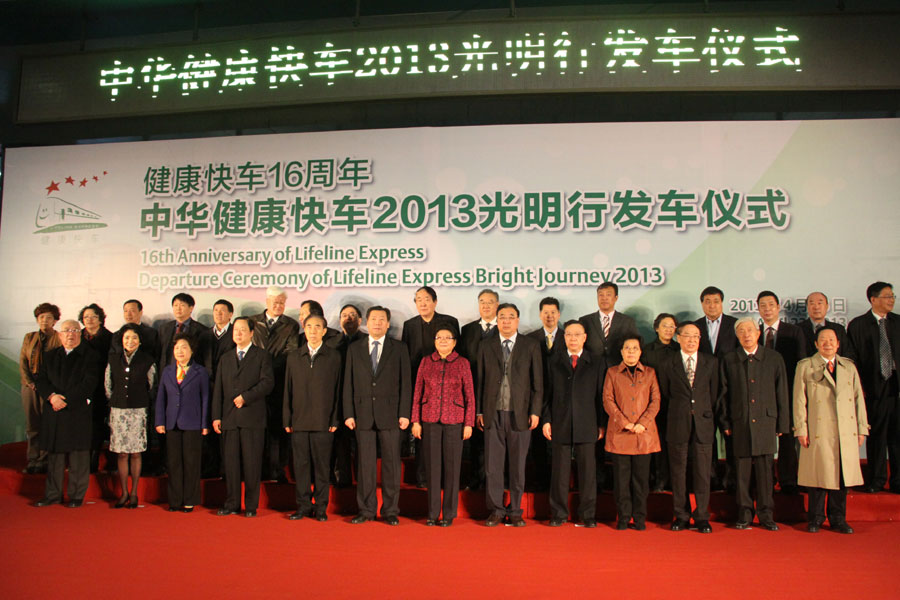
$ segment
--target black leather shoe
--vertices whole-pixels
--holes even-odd
[[[438,526],[443,527],[448,527],[452,525],[453,520],[454,519],[451,518],[447,519],[442,519],[438,521]]]
[[[831,529],[839,533],[846,534],[850,534],[855,533],[851,526],[845,522],[840,523],[834,524],[831,525]]]
[[[778,525],[773,521],[760,522],[760,526],[764,529],[768,531],[778,531],[779,529]]]
[[[397,516],[395,515],[390,515],[383,517],[384,522],[389,525],[391,526],[395,526],[399,525],[399,520]]]
[[[597,521],[594,519],[587,519],[582,522],[582,527],[587,528],[596,528],[597,526]]]
[[[867,485],[862,488],[862,492],[869,493],[877,493],[883,491],[883,485],[880,489],[876,486],[872,485]]]
[[[132,509],[136,509],[139,505],[137,496],[136,495],[134,496],[130,496],[129,501],[127,508]]]
[[[43,499],[38,500],[33,503],[33,506],[38,507],[44,507],[52,505],[61,503],[61,500],[53,500],[45,498],[41,498]]]
[[[491,514],[485,522],[485,526],[490,527],[494,527],[504,522],[504,516],[497,514]]]
[[[128,503],[129,502],[129,498],[130,497],[126,496],[121,498],[113,505],[113,508],[118,509],[124,508]]]
[[[22,473],[27,474],[34,474],[38,473],[38,467],[35,465],[28,465],[24,470],[23,468]]]
[[[300,520],[304,518],[305,514],[299,510],[289,515],[288,518],[290,520]]]
[[[619,519],[616,526],[616,530],[620,530],[620,531],[628,529],[629,521],[624,519]]]
[[[427,526],[436,526],[437,524],[437,520],[428,518],[426,521],[425,524]]]
[[[634,529],[638,531],[642,531],[646,530],[646,526],[645,522],[639,522],[635,521],[633,525]]]
[[[81,507],[83,503],[83,499],[75,499],[77,500],[72,500],[66,504],[67,509],[68,508],[76,508]]]
[[[191,513],[194,509],[194,507],[192,506],[185,506],[181,509],[183,513]]]
[[[707,534],[712,533],[712,529],[709,521],[704,520],[696,522],[697,529],[700,533]]]
[[[227,508],[223,508],[216,511],[217,516],[222,516],[235,515],[240,514],[238,510],[229,509]]]
[[[176,506],[169,506],[168,508],[168,512],[176,512],[180,510],[180,507]]]
[[[426,489],[427,487],[427,483],[424,481],[417,481],[416,483],[416,487],[419,489]]]
[[[565,522],[565,518],[556,517],[552,517],[549,521],[548,525],[551,527],[558,527],[562,526]]]
[[[812,533],[816,533],[819,532],[821,524],[817,522],[809,522],[807,528],[808,532]]]
[[[257,511],[255,510],[249,510],[245,511],[244,516],[247,518],[253,518],[257,516]]]
[[[747,521],[739,521],[735,523],[735,529],[742,530],[747,530],[751,529],[751,524]]]
[[[520,516],[514,516],[509,518],[509,523],[508,521],[507,526],[516,527],[525,527],[526,525],[524,519]]]
[[[680,531],[684,530],[688,528],[689,523],[683,520],[675,519],[671,525],[671,531]]]
[[[372,520],[372,518],[366,515],[362,514],[359,514],[353,518],[350,522],[353,524],[359,524],[367,522],[371,520]]]
[[[316,521],[321,522],[326,522],[328,518],[326,513],[316,513],[314,517]]]

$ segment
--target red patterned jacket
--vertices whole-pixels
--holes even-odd
[[[437,351],[423,358],[418,369],[412,409],[412,423],[426,422],[431,423],[456,424],[462,423],[467,426],[474,426],[475,414],[475,400],[472,376],[469,362],[454,351],[443,361]]]

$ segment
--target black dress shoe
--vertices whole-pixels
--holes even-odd
[[[862,488],[862,492],[869,493],[877,493],[883,491],[883,486],[880,488],[876,486],[872,485],[867,485]]]
[[[700,533],[707,534],[712,533],[712,529],[709,521],[704,520],[702,521],[698,521],[696,525],[697,525],[697,529]]]
[[[43,499],[38,500],[33,503],[33,506],[38,507],[44,507],[49,506],[55,504],[61,503],[61,500],[53,500],[45,498],[41,498]]]
[[[639,522],[635,521],[633,525],[634,529],[638,531],[642,531],[646,530],[646,526],[645,522]]]
[[[185,506],[181,509],[183,513],[191,513],[194,509],[194,507],[192,506]]]
[[[137,496],[130,496],[128,505],[127,506],[128,509],[134,509],[138,508],[138,500]]]
[[[688,522],[680,519],[675,519],[671,525],[671,531],[681,531],[687,529],[689,524]]]
[[[768,531],[778,531],[779,529],[778,525],[773,521],[760,522],[760,526],[764,529]]]
[[[850,534],[855,533],[851,526],[845,522],[840,522],[842,523],[832,524],[830,526],[833,531],[844,534]]]
[[[549,522],[548,525],[551,527],[559,527],[563,525],[565,523],[566,519],[559,517],[552,517]]]
[[[588,528],[596,528],[597,526],[597,521],[594,519],[586,519],[581,523],[581,527]],[[578,525],[575,526],[578,527]]]
[[[504,522],[504,516],[497,514],[491,514],[485,522],[485,526],[490,527],[494,527]]]
[[[807,528],[808,532],[812,533],[816,533],[820,531],[821,524],[817,522],[809,522]]]
[[[129,498],[130,497],[126,496],[121,498],[113,505],[113,508],[118,509],[124,508],[128,503],[129,502]]]
[[[417,481],[416,483],[416,487],[419,489],[426,489],[427,487],[427,483],[424,481]]]
[[[395,515],[390,515],[383,517],[384,522],[389,525],[391,526],[395,526],[399,525],[399,520],[397,516]]]
[[[257,511],[255,510],[249,510],[245,511],[244,516],[247,518],[253,518],[257,516]]]
[[[362,514],[359,514],[353,518],[350,522],[353,524],[359,524],[367,522],[371,520],[372,520],[372,518],[366,515]]]
[[[171,504],[168,508],[168,512],[176,512],[180,510],[180,507],[172,505]]]
[[[321,522],[326,522],[328,518],[326,513],[316,513],[314,517],[316,521]]]
[[[517,527],[525,527],[526,525],[525,520],[520,516],[513,516],[509,517],[509,521],[506,526]]]
[[[735,529],[742,530],[747,530],[751,529],[751,524],[747,521],[737,521],[735,524]]]
[[[226,508],[222,508],[217,510],[216,514],[218,515],[216,516],[222,516],[235,515],[239,514],[239,511],[237,510]]]
[[[428,526],[435,526],[437,525],[437,521],[438,520],[429,518],[428,520],[427,518],[425,525]]]
[[[629,529],[628,528],[629,522],[629,520],[623,519],[619,519],[616,526],[616,530],[620,530],[620,531]]]
[[[305,514],[299,510],[289,515],[288,518],[290,520],[300,520],[304,518]]]
[[[34,474],[38,473],[38,469],[37,466],[33,465],[29,465],[24,469],[23,468],[22,473],[27,474]]]
[[[83,503],[83,499],[78,499],[74,500],[70,500],[66,505],[67,508],[76,508],[81,507]]]
[[[443,527],[448,527],[452,525],[453,520],[454,519],[451,518],[447,519],[442,519],[438,521],[438,526]]]

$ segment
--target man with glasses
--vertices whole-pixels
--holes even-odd
[[[860,377],[865,398],[866,409],[871,429],[866,445],[867,460],[869,468],[867,484],[864,489],[869,493],[882,491],[887,480],[887,454],[890,466],[890,491],[900,494],[900,433],[898,399],[900,392],[900,379],[897,374],[900,361],[900,316],[892,312],[896,298],[891,283],[879,281],[868,286],[867,295],[872,310],[853,319],[848,325],[847,331],[850,344],[848,356],[855,361]]]

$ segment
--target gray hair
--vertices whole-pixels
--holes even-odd
[[[736,334],[738,329],[741,324],[745,323],[749,323],[753,324],[754,328],[758,326],[756,318],[751,316],[747,316],[738,319],[735,323],[734,327]]]
[[[275,298],[283,296],[287,297],[287,292],[281,287],[273,285],[267,288],[266,293],[266,298]]]

